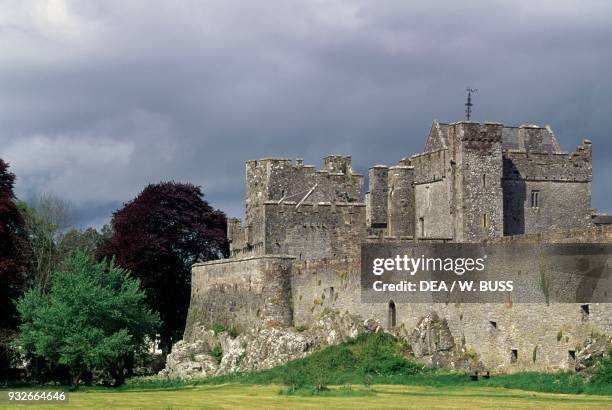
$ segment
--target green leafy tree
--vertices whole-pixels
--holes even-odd
[[[106,225],[99,231],[92,227],[81,230],[70,227],[73,219],[73,211],[70,203],[50,194],[42,194],[35,202],[35,206],[31,206],[23,201],[18,201],[17,205],[25,223],[25,230],[31,251],[30,256],[32,266],[28,281],[30,286],[36,286],[46,292],[51,282],[52,273],[60,268],[62,261],[67,257],[79,251],[89,254],[94,254],[102,243],[112,236],[110,225]]]
[[[99,231],[91,227],[82,230],[76,229],[71,229],[62,235],[58,244],[58,252],[62,257],[64,259],[80,251],[89,255],[94,256],[98,248],[113,235],[109,225],[106,225]]]
[[[38,288],[31,289],[16,304],[21,317],[19,345],[28,356],[42,358],[52,366],[68,368],[72,383],[77,387],[86,372],[104,372],[112,377],[118,386],[123,383],[133,357],[145,349],[147,339],[154,336],[159,326],[159,317],[145,307],[145,295],[140,289],[139,281],[132,278],[126,270],[118,267],[111,261],[96,262],[91,256],[79,251],[64,261],[62,269],[54,273],[49,290],[46,294]]]

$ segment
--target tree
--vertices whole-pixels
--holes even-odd
[[[55,240],[57,228],[34,208],[30,207],[23,201],[19,201],[18,206],[25,222],[25,229],[27,238],[32,250],[31,261],[31,271],[28,280],[31,286],[35,286],[45,291],[50,284],[51,274],[59,262],[57,247]]]
[[[74,217],[74,208],[71,203],[59,197],[49,193],[42,193],[39,197],[35,207],[37,214],[50,224],[52,226],[56,242],[59,242],[60,236],[67,231],[67,229],[71,227]]]
[[[100,245],[111,236],[110,227],[106,224],[100,232],[91,227],[82,230],[71,228],[73,217],[73,207],[69,202],[51,194],[43,193],[35,202],[35,206],[29,206],[25,201],[18,201],[17,204],[25,222],[26,235],[30,244],[32,265],[29,281],[32,286],[36,286],[45,292],[50,284],[52,272],[58,270],[63,260],[79,250],[94,255]]]
[[[100,232],[94,228],[90,227],[83,230],[76,229],[72,229],[66,232],[62,235],[58,244],[58,252],[63,259],[74,254],[79,251],[94,256],[101,245],[112,236],[109,226],[105,225]]]
[[[160,314],[162,322],[160,333],[160,347],[165,355],[169,352],[173,342],[182,337],[190,298],[191,267],[194,263],[220,258],[227,255],[228,247],[226,236],[226,219],[224,213],[214,209],[205,201],[200,188],[190,184],[167,182],[147,186],[136,198],[114,213],[112,220],[113,236],[99,249],[98,258],[115,256],[118,264],[131,271],[133,275],[141,280],[142,285],[146,292],[149,305]]]
[[[15,176],[8,171],[8,165],[0,158],[0,307],[1,311],[0,318],[0,379],[7,377],[4,373],[10,366],[8,343],[12,337],[16,324],[16,316],[13,301],[24,291],[24,284],[28,269],[27,252],[27,243],[24,230],[24,221],[17,208],[13,191]]]
[[[53,366],[63,366],[69,370],[73,384],[77,387],[85,372],[107,372],[115,381],[116,386],[123,383],[130,358],[145,348],[147,338],[153,337],[159,325],[159,316],[146,308],[145,295],[140,288],[140,283],[125,270],[116,266],[112,261],[95,262],[94,257],[78,252],[64,261],[62,270],[54,272],[49,292],[44,293],[38,288],[31,289],[19,300],[17,307],[22,321],[18,344],[27,355],[44,359]]]

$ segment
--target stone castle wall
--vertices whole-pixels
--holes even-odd
[[[590,225],[591,209],[591,183],[592,167],[590,142],[584,141],[573,154],[555,153],[508,152],[504,157],[502,186],[504,194],[504,234],[510,235],[586,226]],[[538,206],[532,203],[531,192],[538,191]]]
[[[215,324],[221,324],[228,328],[234,327],[240,331],[248,329],[256,322],[262,321],[278,323],[284,326],[291,326],[293,322],[291,298],[291,275],[293,256],[274,255],[250,256],[243,259],[227,259],[196,264],[192,268],[191,298],[184,336],[184,340],[191,341],[198,324],[210,328]]]
[[[189,338],[191,327],[198,323],[210,326],[215,323],[243,328],[259,320],[306,327],[328,312],[345,312],[376,320],[389,329],[389,303],[361,303],[359,253],[352,252],[339,257],[300,261],[292,257],[276,256],[253,257],[240,260],[227,260],[195,265],[193,271],[192,299],[185,339]],[[396,321],[395,332],[408,335],[421,319],[433,312],[446,319],[456,344],[466,351],[476,353],[487,368],[493,371],[546,370],[568,369],[572,367],[572,352],[578,351],[590,334],[612,334],[612,304],[589,303],[586,316],[584,304],[554,303],[547,305],[543,293],[541,303],[514,303],[510,298],[503,303],[458,304],[454,303],[403,303],[395,301]],[[499,238],[487,241],[486,245],[498,246],[499,252],[510,252],[517,265],[489,268],[508,272],[517,271],[529,269],[530,255],[516,255],[518,244],[583,242],[612,243],[612,226],[600,226],[563,231]],[[533,283],[529,288],[540,289],[540,283]],[[426,248],[431,245],[419,242],[418,247]],[[517,355],[517,362],[513,358],[513,350]],[[379,242],[377,238],[368,242]]]
[[[298,260],[311,259],[331,258],[358,250],[361,240],[365,235],[365,204],[335,203],[304,203],[298,206],[295,202],[285,202],[280,204],[275,202],[266,202],[264,205],[266,240],[264,247],[266,254],[285,254],[294,255]]]

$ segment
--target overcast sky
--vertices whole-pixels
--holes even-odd
[[[479,89],[474,98],[474,120],[490,120],[512,125],[531,123],[552,126],[564,150],[573,151],[584,137],[594,141],[593,207],[612,212],[612,36],[612,2],[608,1],[393,1],[301,1],[279,0],[247,1],[0,1],[0,157],[9,162],[17,178],[17,194],[28,200],[46,191],[71,201],[77,209],[79,226],[106,224],[114,210],[135,196],[146,184],[165,180],[186,181],[202,186],[209,203],[233,216],[243,216],[244,160],[268,156],[304,157],[305,162],[319,166],[327,153],[351,154],[355,170],[365,172],[371,164],[395,164],[401,157],[421,151],[432,120],[456,121],[464,118],[465,89],[468,85]]]

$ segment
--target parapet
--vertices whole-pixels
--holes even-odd
[[[501,142],[502,140],[502,136],[503,124],[494,122],[488,122],[481,124],[477,122],[465,121],[458,122],[450,123],[449,135],[453,137],[458,140],[454,142],[462,141]]]
[[[329,155],[323,158],[323,164],[324,162],[323,170],[332,173],[339,173],[348,175],[352,174],[352,170],[351,166],[352,164],[352,160],[351,156],[335,155]]]

